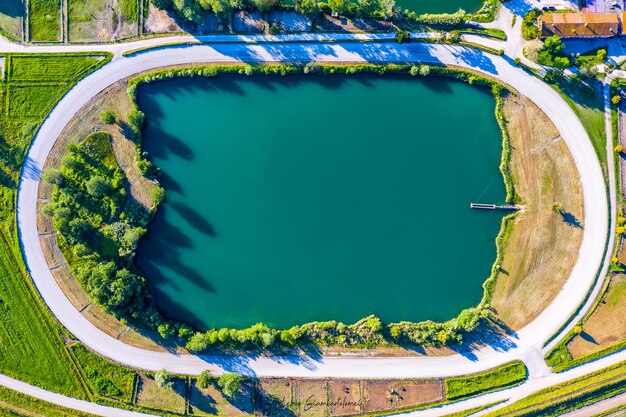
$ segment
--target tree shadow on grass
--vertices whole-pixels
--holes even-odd
[[[563,211],[560,214],[564,222],[568,225],[575,228],[582,229],[583,229],[583,227],[581,223],[577,217],[573,214],[569,212]]]
[[[288,407],[286,403],[287,399],[280,399],[268,393],[258,385],[255,387],[255,402],[257,415],[264,417],[296,417],[296,413]]]
[[[497,351],[502,352],[506,352],[517,347],[516,340],[519,338],[516,332],[500,320],[491,317],[482,321],[477,330],[465,336],[462,344],[452,347],[452,350],[472,361],[477,361],[478,359],[474,352],[477,349],[488,346]]]

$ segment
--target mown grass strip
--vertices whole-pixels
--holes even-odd
[[[557,416],[572,410],[581,408],[592,403],[626,392],[626,361],[612,366],[549,388],[544,389],[517,402],[486,415],[490,417],[517,416],[537,416],[548,417]]]
[[[446,389],[446,398],[449,400],[457,400],[474,396],[490,392],[518,384],[526,380],[527,376],[527,371],[525,366],[522,362],[516,361],[491,370],[486,372],[465,376],[446,379],[445,383]]]

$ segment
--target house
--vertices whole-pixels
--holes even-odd
[[[541,37],[543,38],[555,35],[564,38],[585,38],[612,37],[621,33],[620,28],[620,20],[617,13],[548,13],[538,17],[538,24],[541,31]]]

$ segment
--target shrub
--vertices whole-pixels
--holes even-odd
[[[89,179],[86,183],[86,188],[88,193],[95,197],[101,197],[107,194],[110,190],[110,186],[108,182],[102,176],[96,175]]]
[[[132,130],[136,133],[140,132],[143,126],[144,120],[145,120],[145,116],[143,112],[137,109],[133,109],[128,112],[127,117],[130,126]]]
[[[295,3],[295,9],[297,12],[314,19],[318,16],[320,12],[317,0],[296,0]]]
[[[202,389],[204,389],[208,388],[213,380],[213,376],[211,374],[209,370],[203,370],[199,376],[198,375],[197,382],[198,386]]]
[[[612,104],[616,105],[620,103],[621,101],[621,96],[619,95],[614,95],[611,99]]]
[[[100,118],[101,122],[107,125],[111,125],[115,123],[116,121],[116,117],[114,112],[110,110],[105,110],[100,114]]]
[[[543,13],[537,9],[533,9],[526,13],[523,18],[522,25],[522,35],[525,40],[531,40],[539,38],[541,33],[539,28],[536,23],[537,23],[537,18]]]
[[[152,198],[154,206],[157,206],[165,197],[165,191],[163,187],[157,185],[152,188],[151,193]]]
[[[157,384],[160,388],[166,388],[171,389],[173,386],[173,377],[171,373],[164,369],[161,369],[154,374],[154,379]]]
[[[398,30],[395,36],[395,39],[397,43],[401,44],[406,43],[410,43],[411,39],[410,34],[408,31],[400,30]]]
[[[225,373],[220,376],[217,382],[222,391],[226,396],[231,397],[235,395],[241,389],[241,385],[244,379],[243,377],[234,373]]]

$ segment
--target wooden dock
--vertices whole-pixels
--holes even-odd
[[[470,206],[471,209],[497,210],[517,210],[519,209],[517,205],[513,205],[507,204],[503,205],[489,204],[475,203],[471,203]]]

